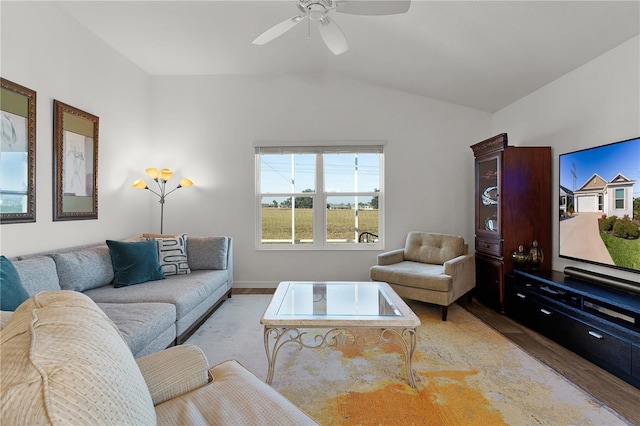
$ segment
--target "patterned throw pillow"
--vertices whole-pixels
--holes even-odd
[[[187,246],[187,234],[182,234],[174,237],[155,238],[158,244],[158,259],[165,276],[187,274],[191,273],[188,262],[186,244]]]

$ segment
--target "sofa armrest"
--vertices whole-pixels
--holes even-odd
[[[448,261],[443,264],[443,272],[447,275],[451,276],[454,280],[463,280],[470,283],[475,283],[475,253],[467,253],[469,254],[462,255]]]
[[[138,365],[149,389],[154,405],[158,404],[203,386],[208,383],[208,362],[201,349],[193,345],[179,345],[136,359]]]
[[[377,265],[388,265],[398,263],[404,261],[404,250],[403,248],[379,254],[377,257]]]

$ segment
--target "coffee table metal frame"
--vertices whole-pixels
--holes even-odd
[[[401,349],[405,359],[407,380],[412,387],[416,387],[415,377],[412,367],[412,359],[416,344],[416,329],[420,324],[420,320],[387,283],[379,282],[280,282],[260,322],[264,327],[264,343],[268,364],[267,384],[272,384],[277,354],[283,346],[290,343],[297,345],[299,350],[303,348],[334,347],[344,347],[355,346],[365,349],[391,343]],[[319,284],[353,286],[358,285],[376,285],[397,310],[398,315],[339,315],[290,314],[282,315],[278,312],[291,285],[301,284]],[[380,329],[376,336],[372,335],[371,330]]]

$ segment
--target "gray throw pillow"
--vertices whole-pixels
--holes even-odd
[[[228,238],[219,236],[215,237],[197,237],[189,236],[187,243],[187,254],[189,265],[191,270],[201,270],[205,269],[214,270],[227,270],[227,258]]]
[[[57,253],[52,255],[56,265],[59,279],[60,287],[66,290],[83,291],[109,284],[114,280],[114,273],[108,246],[101,246],[83,249],[76,251],[64,253]]]
[[[19,260],[12,262],[20,277],[23,286],[31,297],[40,291],[53,290],[61,290],[56,269],[56,264],[52,257],[42,255]]]

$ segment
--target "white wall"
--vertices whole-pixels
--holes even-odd
[[[252,142],[256,140],[386,140],[386,222],[387,250],[402,246],[407,231],[418,229],[457,233],[473,244],[473,157],[468,146],[491,135],[506,131],[513,145],[553,145],[555,189],[557,185],[557,154],[640,135],[640,41],[637,37],[491,116],[481,112],[341,78],[322,76],[246,76],[150,77],[49,2],[1,2],[1,76],[37,91],[36,204],[37,223],[0,225],[1,253],[9,256],[113,238],[122,238],[144,231],[158,231],[159,211],[157,200],[150,193],[133,190],[128,184],[150,166],[174,168],[177,177],[190,176],[197,185],[170,195],[165,208],[165,231],[206,235],[229,235],[235,238],[236,281],[241,285],[268,285],[284,279],[365,279],[377,252],[259,252],[254,249],[254,166]],[[52,102],[55,98],[100,117],[99,164],[99,220],[52,222]],[[572,262],[559,259],[554,245],[553,268],[561,269]],[[552,231],[557,242],[557,222]]]
[[[147,231],[159,232],[159,209],[156,196],[130,188],[130,181],[143,176],[145,167],[171,167],[177,174],[170,187],[182,176],[193,178],[195,185],[170,195],[165,206],[165,231],[205,235],[231,235],[235,242],[236,282],[241,285],[271,285],[285,279],[367,279],[369,266],[374,263],[377,252],[259,252],[254,249],[254,140],[386,140],[387,248],[401,247],[408,230],[421,229],[462,234],[473,245],[472,206],[473,156],[468,146],[490,135],[490,114],[340,78],[317,75],[268,77],[224,76],[150,77],[49,2],[2,2],[2,76],[37,91],[36,202],[37,222],[26,224],[4,224],[0,228],[2,254],[10,256],[128,236]],[[98,184],[99,188],[99,220],[52,222],[52,102],[54,98],[100,117]]]
[[[195,185],[171,195],[165,207],[165,232],[185,232],[195,235],[228,235],[234,238],[235,281],[237,286],[270,286],[282,280],[368,280],[368,269],[375,261],[378,252],[372,251],[288,251],[268,252],[255,250],[254,167],[253,142],[257,140],[386,140],[386,249],[403,247],[407,231],[428,230],[461,234],[473,246],[473,157],[470,145],[491,135],[489,114],[351,80],[318,75],[258,76],[153,77],[153,142],[162,150],[164,163],[156,166],[174,168],[179,176],[186,175],[194,180]]]
[[[632,138],[640,136],[640,37],[636,37],[494,114],[492,127],[494,133],[507,132],[511,143],[515,145],[552,145],[553,165],[553,212],[557,212],[559,196],[558,163],[559,154]],[[553,268],[562,271],[567,265],[638,281],[638,275],[559,258],[558,253],[558,220],[553,220]]]
[[[150,94],[150,77],[72,19],[61,12],[52,2],[1,2],[1,73],[2,77],[37,91],[36,134],[36,223],[0,225],[0,238],[2,254],[10,256],[35,252],[53,248],[127,237],[144,229],[150,218],[151,201],[128,185],[144,169],[149,152]],[[53,98],[99,116],[98,220],[52,222],[53,142]]]

